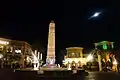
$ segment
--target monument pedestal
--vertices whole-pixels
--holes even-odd
[[[46,64],[48,65],[43,65],[42,69],[43,68],[60,68],[55,64]]]

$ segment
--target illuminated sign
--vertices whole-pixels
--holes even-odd
[[[0,44],[4,44],[5,45],[9,44],[9,42],[0,40]]]

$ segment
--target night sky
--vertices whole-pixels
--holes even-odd
[[[120,28],[119,30],[120,24],[120,9],[119,2],[115,2],[115,0],[111,2],[106,0],[102,1],[102,0],[93,1],[89,0],[87,1],[83,0],[77,0],[79,1],[73,0],[67,0],[65,1],[61,0],[57,1],[47,1],[41,2],[43,1],[37,2],[18,2],[14,3],[14,2],[1,3],[0,8],[0,36],[3,37],[11,38],[11,39],[27,41],[28,43],[33,44],[34,42],[38,42],[40,46],[45,47],[46,47],[47,43],[48,31],[48,26],[51,20],[54,20],[56,24],[56,48],[59,49],[65,49],[66,47],[73,46],[80,46],[85,48],[86,49],[93,48],[93,43],[96,42],[103,40],[115,41],[118,45],[119,44],[120,36]],[[96,18],[89,20],[88,19],[92,14],[97,11],[99,11],[104,12],[97,18]]]

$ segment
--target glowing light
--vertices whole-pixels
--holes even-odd
[[[60,65],[58,64],[59,69],[60,67]]]
[[[34,67],[34,70],[40,70],[36,67]]]
[[[68,59],[68,62],[72,63],[73,60],[72,59]]]
[[[88,54],[87,60],[89,61],[93,60],[93,56],[90,54],[89,56]]]
[[[15,50],[16,53],[21,53],[21,50]]]
[[[94,13],[95,14],[91,17],[96,17],[100,15],[100,12],[98,12]]]
[[[68,70],[71,70],[71,66],[72,65],[68,64]]]
[[[112,48],[114,48],[113,42],[111,42],[112,44]]]
[[[29,62],[33,62],[32,61],[31,57],[30,59],[28,55],[26,59],[28,63]]]
[[[73,63],[72,62],[72,60],[68,58],[64,60],[63,59],[63,64]]]
[[[75,66],[75,63],[72,65]]]
[[[106,50],[107,50],[107,45],[105,44],[103,44],[103,49]]]
[[[41,58],[40,58],[42,61],[42,52],[40,55]]]
[[[0,40],[0,44],[6,45],[10,43],[9,42]]]
[[[82,58],[81,61],[82,64],[86,64],[88,60],[86,58]]]
[[[76,62],[74,63],[78,63],[78,60],[77,59],[73,60]]]
[[[35,51],[35,55],[32,51],[32,56],[33,58],[32,63],[34,63],[34,70],[38,70],[39,66],[39,60],[37,56],[36,57],[37,51]]]
[[[73,56],[75,53],[72,53]]]
[[[54,64],[54,60],[52,59],[50,59],[50,64]]]
[[[0,58],[3,58],[3,56],[4,55],[0,54]]]
[[[96,12],[90,17],[89,18],[89,19],[97,17],[102,13],[100,12]]]
[[[113,62],[114,65],[117,65],[118,64],[116,60],[116,58]]]

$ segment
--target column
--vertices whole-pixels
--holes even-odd
[[[80,52],[80,57],[83,58],[82,48]]]

